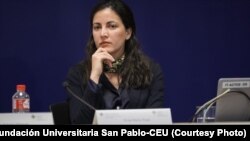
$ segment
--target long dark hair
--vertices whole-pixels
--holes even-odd
[[[143,53],[140,49],[140,46],[137,40],[136,35],[136,29],[134,17],[132,12],[130,8],[121,0],[104,0],[95,6],[90,16],[90,22],[91,28],[92,30],[92,25],[93,19],[95,15],[97,12],[106,8],[111,8],[121,19],[126,29],[131,29],[132,33],[130,39],[128,39],[125,43],[125,59],[121,68],[120,68],[118,73],[120,74],[122,79],[121,86],[126,87],[137,88],[141,88],[146,87],[149,85],[152,78],[149,63],[149,59]],[[86,59],[84,62],[85,71],[83,76],[85,85],[90,76],[91,68],[91,57],[92,55],[97,49],[94,42],[93,35],[91,34],[90,38],[87,44],[86,53]]]

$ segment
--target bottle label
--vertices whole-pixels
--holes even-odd
[[[21,111],[24,110],[29,110],[30,108],[29,99],[23,99],[25,98],[21,99],[15,99],[13,104],[13,108],[18,111],[21,110]]]

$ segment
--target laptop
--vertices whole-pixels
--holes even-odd
[[[223,96],[218,99],[216,103],[215,120],[216,121],[250,121],[250,78],[222,78],[218,80],[217,95],[217,96],[221,94],[227,90],[230,89],[230,91]]]

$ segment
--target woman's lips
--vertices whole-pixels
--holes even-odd
[[[101,42],[100,45],[100,47],[104,47],[110,45],[112,43],[108,42]]]

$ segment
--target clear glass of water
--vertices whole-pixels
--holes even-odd
[[[209,109],[205,109],[198,114],[196,120],[196,121],[200,123],[209,122],[214,122],[215,120],[215,109],[216,107],[215,106],[211,106]],[[197,110],[199,107],[200,106],[197,106]]]

